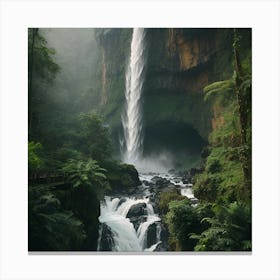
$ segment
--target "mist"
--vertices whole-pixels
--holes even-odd
[[[139,172],[142,173],[167,173],[169,170],[174,168],[174,159],[172,153],[171,153],[167,151],[163,151],[159,153],[153,153],[148,156],[145,157],[137,160],[134,164]]]
[[[46,29],[40,29],[40,31],[46,39],[49,47],[53,48],[55,51],[55,59],[60,68],[60,70],[56,77],[50,90],[52,97],[59,102],[66,102],[71,107],[73,111],[89,111],[99,105],[100,76],[100,48],[95,39],[95,29],[91,29],[85,28],[81,29],[73,28],[48,28]],[[83,102],[83,98],[90,95],[94,96],[91,103]]]

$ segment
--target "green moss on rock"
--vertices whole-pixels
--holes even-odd
[[[114,161],[109,161],[105,163],[105,168],[106,168],[108,172],[107,174],[107,178],[111,187],[111,193],[126,191],[133,189],[134,189],[141,184],[140,179],[139,181],[138,173],[136,169],[133,165],[127,164],[121,164]]]

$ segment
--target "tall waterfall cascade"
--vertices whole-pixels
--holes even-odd
[[[133,30],[129,61],[126,73],[125,109],[122,115],[123,136],[120,140],[120,143],[123,163],[124,162],[135,165],[138,171],[144,173],[151,172],[166,172],[172,168],[172,156],[165,151],[160,154],[145,156],[143,156],[143,145],[144,135],[142,127],[142,104],[143,99],[142,95],[145,76],[146,60],[147,52],[145,35],[146,33],[145,29],[141,28],[134,28]]]
[[[124,141],[122,146],[123,158],[124,161],[130,163],[135,163],[141,158],[143,149],[142,126],[142,119],[141,96],[143,87],[145,62],[145,30],[142,28],[134,28],[133,30],[131,46],[131,51],[130,58],[126,74],[126,93],[125,91],[126,105],[125,110],[122,116],[122,122],[124,133]]]
[[[101,204],[101,213],[99,217],[100,225],[98,244],[98,251],[134,252],[147,251],[159,251],[166,250],[167,239],[163,225],[160,217],[155,198],[159,193],[149,186],[156,186],[156,180],[162,180],[175,186],[181,191],[181,195],[185,196],[193,200],[195,207],[196,199],[193,195],[192,189],[182,181],[182,178],[175,178],[175,175],[171,175],[167,172],[170,168],[169,156],[164,154],[143,158],[142,106],[142,95],[144,79],[146,58],[145,51],[145,30],[141,28],[134,28],[132,36],[130,58],[126,74],[126,90],[125,94],[126,104],[125,110],[122,116],[122,121],[124,137],[120,143],[124,162],[134,164],[139,172],[139,177],[142,183],[140,186],[135,186],[135,193],[125,196],[122,194],[113,197],[107,196]]]

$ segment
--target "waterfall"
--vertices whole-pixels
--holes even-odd
[[[143,142],[142,119],[142,94],[145,75],[146,61],[146,42],[145,37],[146,31],[142,28],[134,28],[133,31],[131,44],[130,57],[126,73],[125,109],[122,115],[123,137],[120,137],[120,144],[122,159],[125,162],[135,165],[138,171],[146,173],[149,172],[166,172],[173,167],[172,156],[167,151],[163,151],[159,154],[150,154],[149,156],[143,157]]]
[[[128,197],[116,198],[106,197],[104,202],[101,205],[101,213],[99,219],[101,224],[98,242],[98,251],[119,251],[124,252],[153,251],[158,249],[158,245],[162,243],[160,239],[161,235],[161,225],[159,216],[155,213],[152,205],[149,201],[149,197],[138,198]],[[143,162],[142,154],[143,150],[142,125],[142,119],[141,96],[143,87],[145,64],[145,30],[142,28],[134,28],[132,36],[130,58],[126,73],[126,89],[125,96],[126,102],[125,110],[122,116],[122,122],[124,134],[124,138],[120,140],[121,148],[124,162],[135,164]]]
[[[142,122],[141,101],[141,97],[143,86],[145,62],[145,30],[142,28],[134,28],[133,31],[131,46],[131,51],[129,63],[126,73],[126,93],[125,91],[126,104],[125,111],[122,116],[122,122],[124,133],[124,142],[122,145],[123,161],[130,163],[135,163],[141,158],[142,154]]]
[[[153,206],[149,202],[148,198],[139,199],[133,198],[115,198],[105,197],[105,201],[101,204],[101,213],[99,220],[102,224],[102,225],[98,242],[98,250],[102,251],[104,247],[112,251],[129,252],[150,251],[154,251],[161,242],[160,239],[160,218],[154,212]],[[127,217],[132,207],[136,207],[140,205],[145,205],[145,212],[138,216]],[[149,227],[153,225],[154,223],[156,227],[156,232],[149,233]],[[103,229],[105,224],[110,233],[108,237],[108,232],[104,235]],[[148,233],[150,239],[148,245]],[[136,225],[136,224],[138,224],[138,229]]]

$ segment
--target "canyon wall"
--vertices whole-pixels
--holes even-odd
[[[206,141],[211,128],[211,113],[210,104],[203,101],[203,88],[210,83],[219,80],[227,79],[232,76],[232,46],[231,33],[229,29],[148,29],[149,55],[147,69],[147,74],[144,92],[144,114],[147,125],[155,125],[159,122],[171,119],[191,125],[199,134]]]
[[[146,41],[148,52],[145,81],[143,91],[143,106],[144,152],[149,153],[156,146],[180,147],[187,143],[191,146],[196,147],[198,151],[206,144],[211,128],[213,115],[211,105],[204,101],[203,88],[207,85],[215,81],[227,79],[233,75],[232,54],[232,29],[208,29],[193,28],[189,29],[149,28],[146,32]],[[97,39],[103,50],[101,70],[107,72],[101,74],[102,86],[102,94],[107,94],[102,99],[102,111],[111,128],[112,133],[117,145],[119,135],[122,133],[121,116],[124,106],[125,82],[125,75],[126,67],[130,53],[131,29],[100,29]]]

